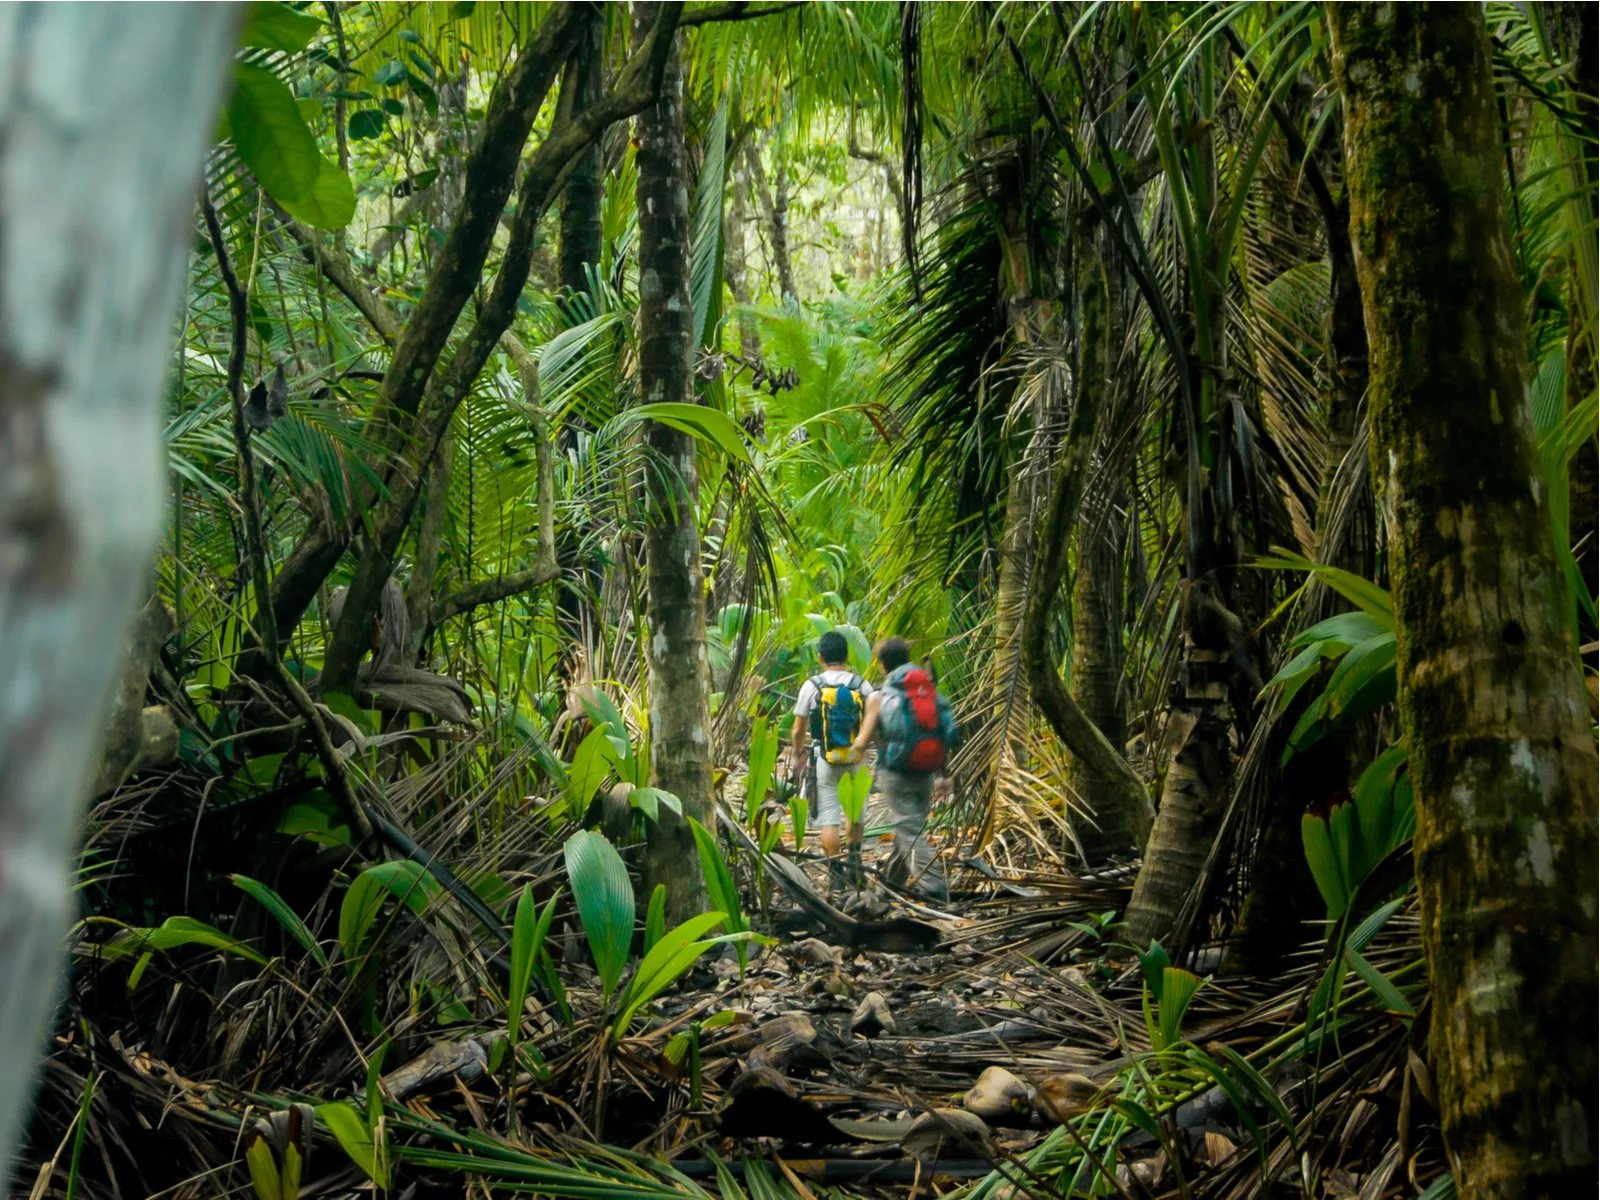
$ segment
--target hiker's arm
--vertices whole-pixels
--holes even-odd
[[[790,770],[792,776],[799,775],[804,768],[804,754],[807,742],[807,718],[797,715],[794,719],[791,733]]]
[[[882,699],[882,692],[875,692],[867,699],[861,728],[850,749],[857,754],[863,754],[870,745],[877,728]]]

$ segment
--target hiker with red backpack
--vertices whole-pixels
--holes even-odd
[[[823,850],[833,865],[840,851],[840,829],[844,822],[838,787],[840,778],[861,762],[864,755],[853,747],[875,689],[849,667],[849,645],[843,634],[832,629],[818,638],[818,653],[823,670],[802,684],[793,713],[794,719],[791,741],[791,774],[797,779],[803,778],[809,736],[816,749],[816,812]],[[860,830],[847,830],[850,838],[859,838]]]
[[[912,660],[909,645],[902,637],[890,637],[878,645],[875,656],[887,674],[881,689],[868,699],[861,729],[851,749],[863,754],[876,734],[882,742],[874,778],[894,818],[894,847],[883,873],[892,882],[910,881],[918,890],[943,898],[944,878],[922,839],[939,777],[960,734],[948,704],[938,691],[931,671]]]

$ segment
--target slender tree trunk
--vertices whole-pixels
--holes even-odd
[[[724,239],[724,274],[735,303],[739,309],[737,317],[742,357],[749,363],[761,362],[762,348],[754,316],[749,310],[751,298],[748,282],[745,228],[748,212],[748,171],[735,163],[733,194],[725,224]]]
[[[780,157],[777,164],[776,197],[769,186],[759,149],[754,143],[749,143],[747,154],[751,177],[755,184],[758,198],[767,223],[769,239],[781,297],[786,304],[796,296],[791,264],[787,220],[788,199],[786,169]]]
[[[715,829],[709,734],[709,675],[705,641],[705,602],[696,508],[698,485],[696,445],[693,436],[651,421],[646,428],[645,507],[649,636],[648,677],[652,784],[678,796],[685,815]],[[681,65],[675,48],[669,57],[658,100],[637,118],[640,304],[639,317],[639,386],[644,403],[694,403],[690,259],[691,221],[686,163]],[[647,888],[666,885],[669,911],[677,921],[704,910],[705,888],[688,823],[663,809],[660,820],[650,826],[647,853]],[[632,20],[636,44],[649,32],[658,4],[635,3]]]
[[[1432,993],[1432,1046],[1446,1147],[1463,1197],[1568,1197],[1595,1187],[1597,972],[1596,755],[1531,435],[1520,290],[1508,244],[1489,38],[1477,5],[1333,5],[1328,6],[1336,79],[1344,97],[1347,186],[1371,352],[1372,469],[1388,527],[1397,632],[1400,721],[1410,753],[1418,816],[1415,856]]]
[[[1125,527],[1114,499],[1098,529],[1087,523],[1080,524],[1073,606],[1073,697],[1086,716],[1118,752],[1126,745],[1126,690],[1124,686],[1123,610],[1125,601],[1123,548]],[[1125,808],[1116,802],[1115,786],[1075,756],[1069,778],[1080,802],[1091,809],[1094,823],[1080,822],[1074,827],[1087,865],[1094,866],[1115,855],[1131,853],[1135,841]]]
[[[239,19],[239,6],[18,6],[0,10],[0,265],[0,658],[6,677],[0,701],[0,1161],[9,1161],[44,1042],[46,1015],[59,982],[69,901],[68,858],[79,835],[84,790],[101,757],[110,694],[137,607],[147,594],[150,557],[163,521],[163,456],[158,436],[161,388],[171,359],[173,313],[192,236],[191,213]]]
[[[559,249],[559,281],[562,288],[574,293],[587,291],[589,287],[587,269],[598,265],[601,253],[602,231],[603,177],[600,145],[591,146],[580,155],[564,187],[560,210]],[[604,21],[596,20],[587,24],[567,68],[573,76],[573,104],[580,110],[596,104],[602,95]]]
[[[404,664],[419,665],[423,644],[432,628],[431,617],[444,532],[448,517],[448,502],[452,479],[454,436],[446,433],[431,467],[425,492],[423,511],[417,534],[415,561],[405,592],[409,621],[409,643],[404,649]]]

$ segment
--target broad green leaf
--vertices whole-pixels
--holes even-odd
[[[583,820],[596,792],[612,769],[614,755],[608,740],[606,729],[597,724],[579,745],[567,774],[565,791],[575,819]]]
[[[1159,1023],[1161,1043],[1156,1049],[1165,1049],[1175,1044],[1179,1039],[1182,1022],[1191,1001],[1202,985],[1202,979],[1182,968],[1169,966],[1164,969],[1160,1002]]]
[[[404,64],[395,60],[390,60],[378,67],[372,76],[373,83],[380,86],[399,86],[405,82],[407,72]]]
[[[279,922],[308,952],[324,970],[329,966],[325,953],[310,930],[282,897],[267,885],[240,874],[230,875],[233,884],[253,897],[276,918]]]
[[[1394,835],[1402,823],[1396,808],[1396,785],[1408,762],[1406,746],[1397,743],[1386,750],[1365,769],[1354,787],[1353,796],[1368,856],[1363,876],[1399,844]]]
[[[1253,1092],[1281,1123],[1293,1143],[1297,1135],[1296,1125],[1281,1096],[1247,1060],[1231,1047],[1222,1043],[1215,1043],[1207,1048],[1211,1053],[1221,1056],[1230,1073]]]
[[[1373,711],[1394,699],[1397,687],[1395,635],[1389,631],[1352,648],[1343,658],[1330,679],[1325,693],[1328,697],[1328,720],[1333,721],[1343,716],[1356,717]]]
[[[660,807],[665,807],[682,817],[682,804],[677,796],[662,789],[651,787],[634,787],[629,794],[629,804],[643,812],[651,822],[660,822]]]
[[[279,198],[282,205],[291,215],[318,229],[332,231],[346,227],[353,218],[356,210],[356,197],[350,177],[333,161],[319,156],[318,174],[312,186],[306,194],[296,199]]]
[[[381,1189],[388,1188],[387,1173],[366,1122],[352,1106],[342,1101],[320,1105],[316,1109],[317,1116],[329,1129],[355,1165]]]
[[[367,140],[379,138],[387,127],[384,113],[378,109],[362,109],[350,114],[347,123],[347,134],[350,140]]]
[[[279,1172],[270,1143],[263,1137],[256,1135],[246,1151],[245,1159],[258,1200],[284,1200]]]
[[[626,868],[617,852],[603,835],[590,831],[580,831],[569,838],[564,847],[565,866],[581,921],[602,986],[603,997],[608,1000],[615,989],[625,967],[633,935],[635,915],[635,899]]]
[[[154,928],[124,929],[99,947],[99,954],[108,960],[139,954],[139,961],[130,975],[128,983],[130,991],[136,988],[154,951],[166,952],[183,946],[198,945],[222,950],[239,955],[263,967],[269,962],[264,956],[214,927],[187,916],[173,916]]]
[[[1191,1046],[1185,1056],[1215,1082],[1231,1103],[1241,1123],[1250,1133],[1264,1165],[1266,1161],[1266,1147],[1258,1123],[1237,1083],[1222,1066],[1203,1050]]]
[[[252,4],[240,40],[240,46],[280,51],[289,54],[303,50],[322,27],[322,22],[309,14],[298,12],[281,3],[258,2]]]
[[[1349,891],[1331,838],[1327,821],[1314,814],[1307,813],[1302,816],[1301,830],[1304,852],[1315,882],[1324,901],[1330,918],[1342,913],[1349,903]]]
[[[620,419],[630,423],[646,419],[654,420],[712,445],[742,464],[753,466],[742,431],[730,416],[720,410],[697,404],[664,402],[639,406],[628,410]]]
[[[1162,1136],[1159,1124],[1154,1116],[1145,1108],[1133,1100],[1124,1097],[1111,1100],[1110,1107],[1143,1132],[1147,1133],[1159,1140]]]
[[[353,845],[353,837],[348,824],[344,822],[338,804],[325,792],[311,792],[307,798],[291,805],[285,810],[277,826],[277,832],[293,836],[304,836],[319,845]]]
[[[1386,632],[1392,632],[1392,628],[1381,626],[1364,611],[1339,614],[1316,624],[1300,633],[1290,644],[1303,647],[1322,640],[1342,643],[1347,646],[1354,646]]]
[[[715,837],[696,819],[689,819],[695,841],[710,902],[725,914],[730,931],[747,929],[740,910],[739,894],[726,861]]]
[[[722,269],[722,234],[728,92],[724,90],[702,142],[706,149],[696,188],[691,245],[691,304],[693,312],[692,338],[694,346],[714,349],[723,288]]]
[[[753,724],[750,753],[747,764],[745,805],[747,820],[753,822],[757,811],[764,800],[772,779],[778,751],[778,735],[765,717],[758,717]]]
[[[239,63],[235,72],[235,89],[228,107],[229,126],[241,159],[272,198],[286,204],[308,197],[317,182],[323,160],[315,139],[302,118],[291,92],[271,71],[253,64]]]
[[[336,714],[352,722],[366,736],[370,736],[377,732],[371,712],[361,707],[350,695],[340,692],[328,692],[319,697],[324,707]]]
[[[420,916],[426,913],[430,904],[442,895],[439,885],[421,865],[413,861],[404,860],[379,864],[366,869],[352,881],[341,904],[339,934],[341,948],[347,963],[354,964],[363,952],[367,935],[382,908],[384,900],[391,895],[403,902]]]

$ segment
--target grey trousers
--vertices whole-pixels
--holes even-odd
[[[943,872],[924,833],[932,803],[935,780],[933,774],[905,775],[886,768],[879,768],[876,778],[879,790],[893,817],[894,825],[894,840],[892,852],[885,865],[885,873],[891,882],[909,886],[914,890],[941,900],[947,898],[947,886]]]

